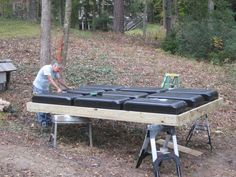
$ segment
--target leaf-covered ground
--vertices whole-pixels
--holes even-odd
[[[17,72],[12,73],[10,86],[9,90],[0,94],[2,98],[12,103],[13,112],[0,116],[0,176],[80,176],[85,177],[99,176],[110,177],[131,176],[140,177],[152,175],[151,157],[146,158],[138,170],[134,167],[145,133],[145,125],[132,123],[105,121],[93,121],[94,141],[94,147],[90,149],[87,145],[88,141],[84,132],[76,126],[65,126],[59,127],[58,149],[51,148],[48,142],[49,130],[41,130],[35,123],[35,115],[26,111],[26,102],[30,101],[32,82],[39,68],[39,38],[25,38],[23,39],[5,39],[0,41],[0,58],[11,58],[18,69]],[[232,176],[236,176],[236,133],[235,128],[236,102],[235,73],[234,66],[226,67],[215,66],[204,62],[195,61],[167,54],[152,46],[146,45],[137,40],[120,35],[115,35],[111,33],[89,33],[85,35],[74,33],[70,39],[68,60],[65,70],[66,79],[72,87],[90,83],[102,84],[101,83],[131,86],[160,86],[165,73],[177,73],[181,75],[182,86],[196,88],[216,88],[224,99],[224,106],[213,113],[209,114],[214,148],[213,152],[209,151],[206,134],[201,132],[194,136],[190,146],[205,153],[200,157],[195,157],[181,153],[183,176]],[[161,170],[162,176],[175,176],[175,169],[172,163],[164,163]],[[177,128],[178,142],[183,145],[189,126]],[[59,39],[54,38],[53,49]]]

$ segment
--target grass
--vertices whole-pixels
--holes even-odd
[[[10,19],[0,18],[0,39],[19,38],[28,38],[32,37],[39,36],[40,32],[40,25],[36,23],[32,23],[27,21],[20,20],[16,20]],[[93,33],[89,31],[83,31],[75,29],[71,29],[71,33],[74,34],[79,37],[82,38],[88,39],[92,37]],[[57,34],[61,35],[62,28],[61,28],[57,26],[53,26],[53,30],[52,34],[55,35]]]
[[[155,24],[148,24],[147,27],[147,37],[148,39],[157,40],[163,40],[165,36],[165,31],[162,26]],[[133,30],[131,30],[126,32],[127,35],[134,36],[143,36],[143,29],[141,28],[137,28]]]
[[[80,38],[88,39],[92,38],[93,34],[93,32],[91,31],[84,31],[76,29],[70,29],[71,33],[79,37]]]
[[[40,29],[40,28],[38,24],[28,22],[20,20],[16,20],[6,19],[0,18],[0,39],[18,38],[34,37],[35,36],[39,35]]]

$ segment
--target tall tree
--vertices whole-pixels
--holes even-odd
[[[166,0],[162,0],[163,14],[163,26],[166,30]]]
[[[50,48],[51,36],[51,0],[42,0],[42,4],[41,23],[41,41],[40,58],[40,65],[42,66],[46,64],[50,63],[51,47]]]
[[[29,1],[29,7],[28,16],[29,20],[36,22],[37,20],[37,5],[38,1],[36,0],[33,0]]]
[[[211,13],[214,9],[214,1],[212,0],[208,0],[208,11]]]
[[[67,55],[68,50],[69,34],[70,23],[71,17],[72,1],[73,0],[66,0],[65,15],[64,22],[63,37],[63,43],[64,45],[62,53],[63,55],[63,61],[62,61],[65,66]]]
[[[64,9],[65,4],[64,0],[59,0],[59,7],[60,5],[59,10],[59,15],[60,25],[62,26],[63,25],[64,17],[64,13],[65,7]]]
[[[165,12],[166,12],[165,16],[166,20],[165,19],[166,23],[166,35],[167,37],[170,33],[172,28],[172,0],[165,0],[166,4],[166,7]]]
[[[179,16],[178,18],[179,15],[178,10],[178,0],[173,0],[174,14],[172,16],[172,23],[175,24],[178,20]]]
[[[143,32],[144,40],[146,41],[147,26],[147,14],[148,0],[145,0],[144,2],[144,6],[143,21]]]
[[[117,33],[124,33],[124,0],[114,0],[114,8],[113,15],[114,13],[113,27],[113,31]]]
[[[105,0],[101,0],[101,2],[99,2],[101,6],[101,8],[100,13],[103,14],[105,9]]]
[[[214,4],[213,0],[208,0],[208,8],[209,18],[208,25],[209,29],[212,29],[212,19],[211,15],[214,9]]]

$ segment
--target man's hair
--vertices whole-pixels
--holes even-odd
[[[60,64],[55,60],[54,59],[51,63],[51,64],[53,67],[57,67],[61,68],[61,64]]]

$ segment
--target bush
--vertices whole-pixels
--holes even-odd
[[[110,21],[109,16],[107,12],[104,12],[104,13],[100,15],[101,16],[95,18],[93,25],[94,25],[94,29],[99,30],[106,31],[110,30],[108,28],[110,22],[111,24],[111,19]]]
[[[217,8],[211,14],[205,15],[200,18],[195,18],[196,14],[187,15],[181,19],[175,31],[169,36],[167,36],[162,46],[164,50],[170,51],[172,53],[177,53],[184,56],[189,56],[202,59],[208,60],[216,64],[221,64],[227,62],[236,61],[236,25],[234,19],[234,15],[227,5],[226,1],[222,0],[215,1]]]
[[[161,45],[161,46],[165,51],[169,51],[172,54],[178,53],[177,52],[179,48],[179,42],[176,35],[177,35],[176,31],[173,30],[169,36],[167,36]]]

